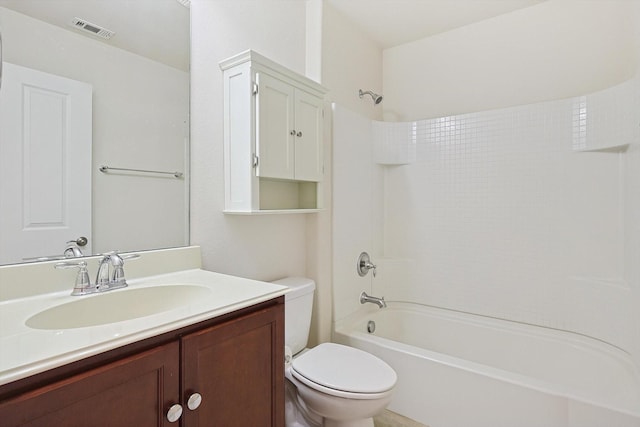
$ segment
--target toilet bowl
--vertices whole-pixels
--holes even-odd
[[[374,356],[361,350],[333,343],[325,343],[304,352],[285,367],[285,376],[295,387],[298,395],[304,404],[304,409],[312,414],[311,420],[316,422],[320,419],[324,420],[323,426],[373,427],[372,417],[386,407],[392,397],[392,391],[397,379],[395,372],[386,363]]]
[[[310,323],[313,298],[314,281],[304,278],[286,278],[273,282],[289,287],[290,291],[285,296],[285,325],[286,361],[285,366],[286,388],[286,427],[373,427],[373,416],[385,408],[391,399],[393,388],[397,380],[396,372],[382,360],[362,350],[334,343],[324,343],[310,349],[306,348]]]

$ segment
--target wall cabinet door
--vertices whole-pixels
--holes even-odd
[[[182,425],[190,427],[251,427],[284,426],[284,338],[282,333],[284,317],[283,309],[271,308],[256,312],[228,323],[210,328],[185,336],[182,340],[182,358],[184,363],[182,377],[183,402],[187,402],[194,393],[200,393],[203,401],[197,409],[191,410],[185,407]]]
[[[171,405],[179,401],[179,345],[176,341],[71,377],[61,381],[31,391],[0,403],[0,425],[7,426],[43,427],[58,426],[72,427],[105,426],[168,427],[177,425],[168,422],[164,414]]]
[[[256,102],[256,149],[259,160],[256,173],[258,177],[318,182],[322,180],[323,170],[322,141],[322,99],[297,88],[290,84],[264,73],[256,73],[256,80],[258,87]]]
[[[322,136],[323,126],[323,101],[319,98],[296,88],[294,100],[295,129],[296,133],[295,142],[295,170],[294,175],[296,180],[319,182],[323,180],[323,140]]]
[[[263,73],[257,73],[256,77],[258,88],[258,92],[256,100],[256,150],[258,154],[259,162],[255,173],[260,177],[281,179],[294,179],[294,144],[295,138],[294,125],[294,88],[290,85]]]

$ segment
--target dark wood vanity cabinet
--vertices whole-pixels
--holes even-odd
[[[163,424],[164,415],[161,410],[172,399],[175,403],[179,395],[179,342],[173,342],[108,364],[35,389],[0,403],[0,425],[9,426],[50,427],[54,426],[75,427],[100,426],[169,426],[168,422]]]
[[[202,403],[194,412],[186,408],[184,415],[184,425],[190,427],[197,426],[201,427],[218,426],[224,427],[273,426],[284,426],[284,401],[279,402],[270,396],[284,396],[284,342],[277,339],[281,332],[277,328],[283,326],[275,320],[274,313],[265,311],[252,314],[230,324],[219,325],[185,336],[182,340],[182,351],[183,369],[182,381],[183,399],[186,403],[194,391],[202,395]]]
[[[263,303],[243,312],[239,316],[227,315],[173,333],[173,340],[160,344],[154,343],[153,347],[111,360],[94,367],[42,385],[42,381],[35,379],[38,386],[0,401],[0,426],[39,426],[90,427],[94,426],[143,427],[197,427],[241,427],[284,427],[284,305],[281,297],[268,304]],[[172,423],[167,420],[167,412],[174,403],[181,405],[183,412],[179,420]],[[202,397],[198,408],[189,409],[188,401],[196,392]],[[0,387],[0,397],[4,396],[6,388]],[[162,334],[165,339],[172,334]]]

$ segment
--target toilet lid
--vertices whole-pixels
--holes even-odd
[[[390,366],[380,359],[366,352],[352,347],[331,343],[323,343],[293,359],[292,370],[312,382],[331,389],[354,393],[381,393],[392,389],[397,379],[396,373]]]

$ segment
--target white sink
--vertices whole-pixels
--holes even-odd
[[[100,325],[134,319],[167,311],[200,302],[204,299],[212,299],[213,291],[209,288],[204,286],[186,285],[175,285],[157,286],[133,289],[129,288],[88,296],[75,297],[77,300],[47,309],[32,316],[25,322],[28,327],[35,329],[53,330],[60,329],[69,329]]]

